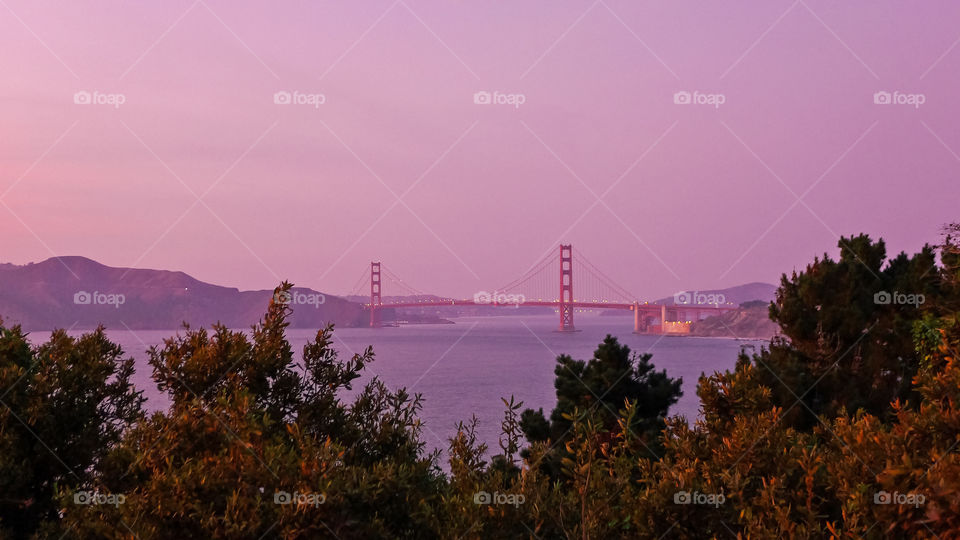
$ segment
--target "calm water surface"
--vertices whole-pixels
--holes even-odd
[[[579,333],[557,333],[557,317],[537,317],[482,317],[457,319],[454,325],[414,325],[380,329],[344,328],[335,331],[334,347],[343,355],[361,352],[368,344],[373,346],[376,358],[361,381],[377,376],[392,389],[403,387],[423,395],[424,438],[430,448],[446,448],[446,439],[454,434],[456,423],[476,415],[480,421],[480,434],[492,449],[498,449],[499,426],[504,408],[500,398],[513,395],[527,407],[543,408],[547,415],[555,403],[553,383],[556,356],[565,352],[577,359],[587,359],[608,332],[637,352],[651,352],[657,369],[666,369],[670,376],[683,378],[684,395],[670,412],[692,419],[698,414],[698,400],[695,392],[697,379],[701,374],[733,368],[742,342],[729,339],[632,335],[632,317],[581,316],[576,321]],[[149,409],[161,409],[168,403],[152,382],[145,352],[148,347],[159,344],[176,331],[113,331],[107,333],[137,361],[136,385],[147,395]],[[288,328],[288,337],[298,357],[304,344],[315,336],[315,330]],[[36,332],[31,335],[34,342],[47,338],[45,333]]]

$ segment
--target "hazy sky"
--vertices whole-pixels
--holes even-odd
[[[247,289],[272,287],[282,278],[329,292],[346,293],[375,258],[422,290],[461,297],[508,282],[561,242],[571,243],[620,284],[650,300],[686,288],[714,288],[776,278],[835,246],[838,235],[864,232],[885,238],[892,251],[913,250],[937,239],[940,224],[960,217],[960,2],[838,2],[834,0],[723,2],[603,1],[430,1],[242,2],[221,0],[144,2],[0,0],[0,261],[22,263],[60,255],[84,255],[110,265],[182,270],[202,280]],[[681,90],[703,103],[675,104]],[[874,103],[880,91],[890,92],[890,104]]]

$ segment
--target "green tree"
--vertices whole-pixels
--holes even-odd
[[[8,328],[0,323],[0,537],[26,538],[45,526],[53,526],[59,518],[62,491],[90,490],[96,486],[98,468],[111,448],[118,443],[126,430],[141,417],[142,395],[132,387],[133,359],[123,357],[123,349],[109,341],[102,327],[75,339],[62,330],[55,330],[46,343],[32,347],[19,326]]]
[[[913,324],[922,319],[926,309],[943,301],[934,250],[928,245],[912,257],[903,253],[887,261],[884,240],[873,242],[866,234],[839,240],[840,258],[836,262],[826,255],[816,259],[801,272],[783,276],[774,302],[770,307],[770,316],[781,328],[783,337],[774,339],[770,347],[754,357],[760,370],[759,377],[773,393],[773,403],[788,411],[788,423],[808,427],[817,424],[816,415],[834,416],[844,409],[852,412],[861,409],[874,414],[884,414],[891,400],[916,398],[910,385],[919,365],[911,335]],[[924,303],[903,304],[897,301],[905,298],[924,299]]]
[[[295,362],[285,331],[290,310],[286,305],[272,301],[264,319],[248,334],[216,326],[212,332],[189,329],[149,352],[155,382],[171,396],[171,407],[139,424],[111,453],[101,475],[104,491],[125,494],[124,505],[68,508],[64,526],[88,537],[159,539],[168,538],[259,538],[264,535],[289,538],[344,537],[411,537],[436,528],[435,504],[446,484],[435,463],[436,455],[426,455],[420,437],[419,396],[410,396],[403,390],[392,391],[376,379],[367,383],[351,402],[342,399],[374,355],[370,349],[343,361],[331,346],[332,326],[322,330],[304,348],[301,362]],[[289,283],[276,291],[289,290]]]
[[[521,416],[521,426],[528,441],[533,442],[546,441],[563,448],[570,435],[574,420],[588,411],[595,413],[601,431],[611,432],[619,429],[619,412],[628,404],[632,404],[637,412],[631,418],[631,422],[624,427],[637,436],[640,443],[647,446],[651,458],[656,456],[657,440],[668,410],[682,395],[682,379],[669,377],[664,370],[656,371],[649,354],[637,355],[609,334],[598,347],[589,361],[575,360],[567,355],[559,355],[555,369],[555,385],[557,401],[548,423],[541,410],[526,409]],[[551,465],[556,471],[556,460],[550,460]]]

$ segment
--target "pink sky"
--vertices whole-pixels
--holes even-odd
[[[305,2],[164,1],[150,7],[131,2],[48,2],[0,0],[0,261],[23,263],[60,255],[84,255],[110,265],[182,270],[202,280],[247,289],[272,288],[280,278],[332,293],[348,292],[371,260],[380,260],[420,290],[461,297],[511,281],[561,242],[572,243],[613,279],[646,300],[684,289],[725,287],[751,281],[771,281],[834,247],[838,236],[864,232],[887,239],[891,251],[914,250],[937,239],[940,224],[960,218],[960,3],[953,1],[897,2],[812,0],[731,2],[532,1],[528,2],[431,1]],[[681,90],[723,95],[723,105],[675,105],[674,94]],[[276,105],[273,94],[280,90],[325,96],[323,105]],[[478,90],[524,95],[522,106],[474,104]],[[77,91],[124,95],[122,106],[74,104]],[[877,91],[922,94],[923,105],[874,104]]]

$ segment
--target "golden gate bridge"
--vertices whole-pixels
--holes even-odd
[[[578,251],[575,258],[572,245],[560,245],[559,256],[548,253],[521,277],[490,292],[481,290],[471,299],[460,299],[436,297],[413,288],[379,261],[371,262],[369,272],[369,302],[364,304],[370,315],[370,327],[383,327],[382,313],[385,308],[408,308],[470,306],[490,306],[505,307],[538,306],[554,308],[559,315],[558,332],[575,332],[574,315],[576,309],[632,310],[634,317],[634,332],[650,334],[689,334],[690,324],[705,317],[736,310],[736,306],[729,304],[692,304],[696,296],[688,294],[682,295],[688,303],[661,304],[642,302],[624,288],[618,285]],[[416,300],[384,301],[383,289],[384,277],[404,294],[392,297],[412,296]],[[360,293],[367,276],[365,271],[353,293]]]

